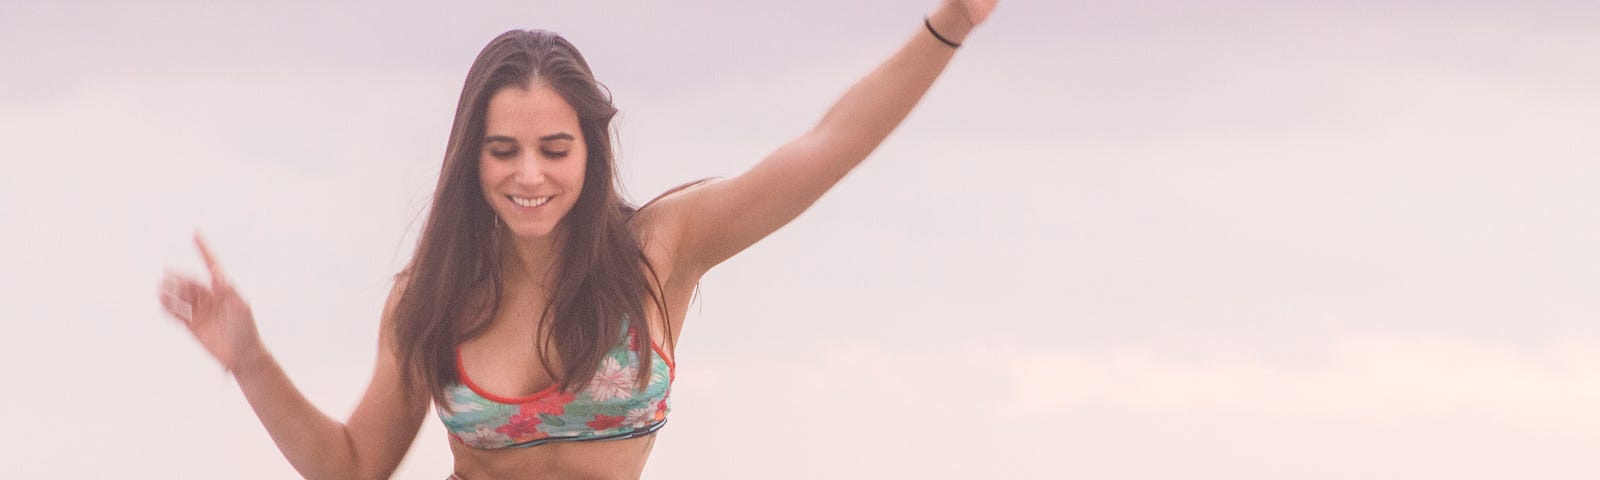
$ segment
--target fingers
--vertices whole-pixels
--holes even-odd
[[[184,301],[166,292],[160,293],[160,301],[163,308],[169,315],[187,325],[192,322],[193,308],[192,304]]]
[[[222,271],[219,263],[216,259],[213,253],[200,234],[197,231],[194,236],[195,243],[210,274],[213,288],[220,289],[227,284],[226,278]]]
[[[203,285],[197,281],[183,276],[169,270],[164,277],[158,289],[158,298],[164,310],[176,319],[183,322],[192,329],[196,309],[202,304],[210,301],[211,292]]]
[[[163,310],[175,319],[183,323],[188,327],[193,323],[194,306],[193,296],[185,295],[184,291],[189,290],[170,277],[164,280],[158,290],[158,297]]]

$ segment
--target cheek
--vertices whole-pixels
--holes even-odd
[[[573,161],[569,163],[569,169],[566,176],[570,179],[570,182],[576,186],[581,186],[585,178],[586,174],[588,160],[585,152],[573,152],[577,154],[572,157]]]
[[[497,162],[487,161],[480,161],[478,167],[478,178],[480,189],[486,198],[490,198],[490,192],[494,191],[497,185],[503,182],[504,178],[508,173],[504,171],[504,165],[497,165]]]
[[[482,188],[487,192],[492,183],[493,173],[491,163],[483,161],[480,159],[477,170],[478,174],[478,179]]]

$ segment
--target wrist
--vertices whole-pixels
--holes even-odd
[[[256,343],[255,347],[242,350],[231,366],[225,366],[227,372],[236,378],[247,377],[266,369],[273,361],[271,354],[262,344]]]
[[[938,34],[949,41],[959,44],[963,43],[975,26],[957,2],[945,2],[937,9],[926,16],[927,21]]]

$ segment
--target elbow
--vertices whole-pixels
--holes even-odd
[[[353,436],[351,436],[348,427],[345,431],[345,438],[348,455],[346,464],[349,470],[345,476],[339,477],[360,480],[386,480],[390,478],[397,466],[398,461],[388,465],[383,465],[384,462],[372,462],[372,455],[364,455]]]

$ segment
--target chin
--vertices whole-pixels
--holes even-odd
[[[513,227],[508,230],[514,237],[522,239],[536,239],[550,236],[554,229],[550,226],[539,225],[535,226],[529,226]]]

